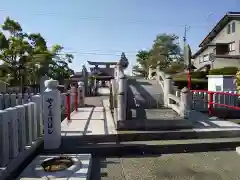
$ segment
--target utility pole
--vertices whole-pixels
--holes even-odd
[[[184,38],[183,36],[184,47],[186,45],[187,37],[187,31],[191,28],[189,26],[185,25],[184,30]]]
[[[189,45],[187,43],[187,31],[188,31],[190,27],[186,25],[185,26],[184,31],[184,35],[183,39],[184,43],[184,59],[185,63],[187,66],[187,72],[188,88],[190,91],[191,87],[191,51]]]

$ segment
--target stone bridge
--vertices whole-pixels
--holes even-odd
[[[156,79],[148,80],[131,77],[127,77],[124,73],[124,69],[117,65],[115,78],[111,81],[110,96],[105,95],[100,97],[85,97],[85,84],[80,82],[78,90],[74,88],[67,94],[60,94],[56,87],[57,81],[52,81],[47,83],[48,88],[43,94],[33,95],[24,95],[24,99],[20,94],[16,100],[16,95],[4,95],[0,96],[5,103],[3,108],[0,112],[1,143],[0,150],[1,160],[0,179],[19,179],[24,178],[41,179],[53,177],[56,179],[64,178],[101,179],[96,177],[97,171],[100,171],[100,165],[96,168],[96,162],[97,158],[132,156],[160,155],[172,153],[216,151],[221,150],[235,150],[240,145],[240,141],[228,138],[238,138],[240,135],[240,125],[215,118],[211,118],[204,114],[193,110],[190,107],[191,102],[189,90],[185,88],[178,92],[173,92],[171,88],[172,81],[170,77],[159,72]],[[59,156],[69,157],[74,160],[74,165],[69,168],[58,173],[44,171],[41,163]],[[64,113],[68,107],[71,111],[70,119],[64,118],[66,114]],[[134,164],[139,168],[146,160]],[[70,94],[70,107],[66,106]],[[110,176],[105,179],[113,179],[115,176]],[[108,168],[108,175],[112,174]],[[11,129],[7,128],[9,122]],[[61,122],[61,114],[64,115]],[[111,168],[117,165],[111,164]]]

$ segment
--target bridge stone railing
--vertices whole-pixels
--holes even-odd
[[[171,76],[161,71],[156,70],[156,79],[162,88],[164,92],[164,103],[166,107],[169,107],[176,111],[177,113],[181,115],[185,114],[191,110],[199,111],[200,112],[207,112],[208,110],[208,102],[210,98],[208,93],[206,92],[192,92],[187,89],[188,88],[184,88],[181,90],[177,89],[174,85],[173,87],[173,81]],[[239,104],[239,98],[238,96],[234,96],[228,95],[231,94],[237,94],[237,91],[223,91],[225,92],[230,94],[214,94],[213,95],[212,99],[214,103],[223,104],[230,106],[238,106]],[[214,110],[229,110],[229,108],[224,107],[220,107],[214,104],[213,107]],[[232,116],[240,116],[238,115],[234,115],[237,113],[233,110],[228,112],[233,113]],[[222,114],[224,114],[223,111]]]
[[[117,125],[117,121],[121,121],[126,120],[127,116],[127,79],[123,69],[117,64],[115,69],[116,75],[115,73],[115,78],[111,80],[110,93],[110,108],[111,108],[113,112],[113,116],[115,124],[116,125]]]
[[[31,94],[26,93],[22,95],[21,93],[17,94],[7,94],[0,94],[0,179],[5,179],[13,169],[20,165],[24,160],[30,156],[37,147],[41,144],[43,135],[43,121],[44,116],[43,111],[43,94]],[[76,90],[74,86],[69,92],[60,94],[59,104],[60,103],[59,111],[61,111],[61,116],[59,121],[66,117],[66,96],[70,93],[70,107],[73,112],[74,108],[74,98]],[[78,97],[79,107],[84,106],[84,85],[81,85],[78,89]]]
[[[171,76],[159,70],[159,68],[157,68],[156,71],[156,77],[155,77],[157,81],[160,85],[163,90],[164,96],[164,106],[167,107],[171,108],[178,113],[181,117],[185,118],[188,114],[191,109],[192,105],[191,107],[192,100],[191,102],[191,93],[186,87],[179,91],[174,91],[173,86],[173,81]],[[153,71],[152,69],[151,72]]]

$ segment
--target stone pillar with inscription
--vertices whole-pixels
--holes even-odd
[[[44,149],[55,149],[60,147],[61,143],[61,110],[60,112],[61,106],[61,99],[60,92],[57,88],[58,84],[58,81],[54,80],[50,79],[52,80],[46,80],[45,83],[46,89],[43,94],[43,103],[44,131]]]

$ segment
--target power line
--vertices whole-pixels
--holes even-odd
[[[73,54],[77,55],[75,54],[80,55],[96,55],[109,56],[107,55],[114,56],[121,56],[121,52],[120,54],[116,53],[103,53],[89,52],[82,52],[74,51],[72,52],[62,52],[58,54],[61,55],[71,54],[75,55]],[[134,56],[138,53],[137,52],[133,54],[134,53],[131,53],[125,52],[126,56]]]
[[[61,13],[44,12],[44,13],[39,12],[37,13],[32,13],[29,15],[42,16],[52,16],[62,18],[69,18],[73,19],[73,18],[81,20],[96,21],[111,21],[112,24],[113,19],[110,19],[101,17],[93,16],[95,17],[87,16],[80,16],[76,15],[72,16],[67,16],[67,13]],[[157,19],[146,19],[145,21],[141,20],[123,20],[123,21],[119,19],[119,22],[118,19],[114,19],[114,23],[118,23],[135,24],[146,24],[153,23],[157,23],[160,21]],[[178,24],[172,23],[168,24],[164,24],[161,26],[166,27],[184,27],[185,25]],[[202,28],[209,27],[206,25],[191,25],[191,27],[196,28]],[[7,11],[3,9],[0,9],[0,12],[6,12],[7,14]],[[62,14],[66,15],[64,17],[60,16],[58,16]]]
[[[71,48],[67,48],[65,47],[64,46],[63,51],[71,53],[83,53],[83,54],[87,52],[88,55],[88,53],[93,54],[98,53],[102,54],[100,53],[103,52],[102,50],[98,49],[90,49],[92,50],[81,49],[73,50],[72,52]],[[116,50],[108,50],[107,53],[102,53],[105,54],[121,54],[123,52],[130,54],[135,54],[139,52],[137,51],[132,51]],[[50,49],[54,46],[49,46],[46,48]]]

